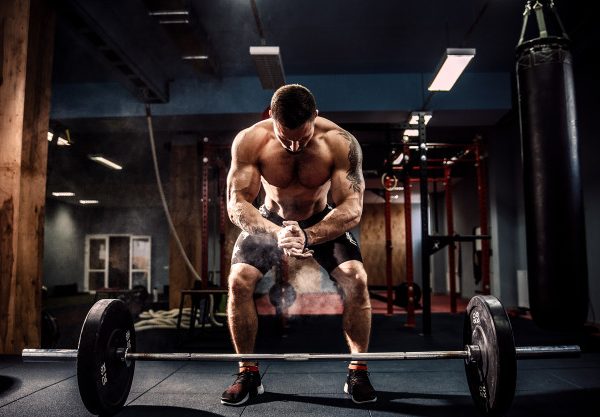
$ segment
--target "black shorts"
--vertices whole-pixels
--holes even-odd
[[[254,266],[264,274],[276,265],[280,265],[284,252],[278,247],[276,238],[269,235],[251,235],[246,232],[242,231],[238,237],[233,250],[231,264],[244,263]],[[363,261],[358,243],[349,231],[334,239],[321,244],[311,245],[307,248],[314,251],[313,256],[316,261],[329,273],[342,263],[351,260]],[[301,228],[307,228],[319,222],[333,209],[328,204],[325,209],[305,220],[298,222]],[[277,225],[282,226],[285,219],[261,206],[259,210],[262,216]]]

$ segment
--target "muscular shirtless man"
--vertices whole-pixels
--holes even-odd
[[[279,263],[282,256],[304,258],[312,256],[329,274],[343,292],[343,331],[351,353],[367,352],[370,337],[371,311],[366,275],[358,245],[350,230],[359,223],[362,213],[364,182],[362,172],[362,152],[355,137],[331,121],[318,116],[314,96],[307,88],[295,84],[281,87],[274,94],[271,101],[270,118],[241,131],[232,143],[232,160],[227,182],[228,210],[231,221],[242,229],[234,248],[229,278],[228,323],[236,353],[253,353],[258,324],[253,295],[256,284],[271,267]],[[251,397],[264,392],[257,363],[241,362],[236,381],[222,394],[221,403],[229,405],[241,405]],[[366,363],[352,361],[349,366],[345,389],[355,403],[376,402],[376,394],[369,380]],[[264,204],[258,209],[252,205],[262,185],[265,192]],[[329,192],[334,206],[327,205]]]

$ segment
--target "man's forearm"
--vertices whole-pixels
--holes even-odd
[[[252,235],[259,234],[270,234],[274,236],[280,228],[278,226],[264,218],[260,213],[253,205],[246,201],[239,201],[228,204],[228,212],[230,220],[237,226],[244,231]]]
[[[320,222],[308,228],[304,229],[307,235],[309,245],[320,244],[334,239],[338,237],[358,225],[360,221],[362,213],[361,208],[351,204],[342,204],[328,213]]]

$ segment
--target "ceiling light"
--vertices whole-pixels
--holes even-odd
[[[402,153],[400,153],[398,157],[392,162],[392,165],[398,165],[402,162],[404,158],[404,154]]]
[[[97,204],[100,202],[97,200],[79,200],[79,203],[83,205],[92,205]]]
[[[189,15],[189,11],[185,10],[164,10],[160,11],[153,11],[149,12],[150,17],[151,16],[185,16]]]
[[[62,136],[66,136],[66,139],[58,134],[48,131],[47,136],[48,141],[51,142],[56,136],[56,144],[59,146],[69,146],[71,145],[71,141],[69,129],[65,129]]]
[[[409,124],[414,125],[418,125],[419,121],[419,113],[414,112],[410,114],[410,117]],[[429,112],[424,114],[424,121],[425,125],[427,125],[431,119],[433,115]]]
[[[417,129],[405,129],[403,133],[404,136],[413,137],[418,137],[419,135],[419,130]]]
[[[208,60],[210,56],[206,55],[185,55],[181,57],[184,60]]]
[[[186,24],[186,25],[190,23],[190,20],[188,19],[162,19],[157,22],[162,25],[173,24]]]
[[[75,193],[71,192],[52,192],[52,195],[56,197],[70,197],[75,196]]]
[[[445,52],[441,64],[438,69],[433,81],[427,90],[431,91],[449,91],[462,73],[465,68],[475,55],[475,49],[469,48],[448,48]]]
[[[112,169],[118,170],[122,170],[122,166],[112,161],[111,161],[104,157],[100,155],[89,155],[89,158],[94,161],[104,165]]]
[[[57,145],[60,146],[69,146],[71,145],[69,141],[68,140],[64,138],[59,136],[57,140]]]
[[[280,48],[277,46],[250,46],[250,54],[254,61],[263,89],[276,89],[285,84],[285,79],[282,62],[280,54]]]

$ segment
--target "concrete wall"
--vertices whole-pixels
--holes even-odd
[[[43,260],[43,284],[51,291],[54,286],[77,283],[79,291],[83,291],[84,261],[84,245],[85,233],[84,228],[85,220],[83,214],[79,208],[70,204],[62,203],[52,199],[47,199],[45,213],[44,247]]]
[[[44,284],[50,291],[53,286],[76,283],[80,292],[84,287],[84,263],[85,235],[90,234],[126,234],[151,236],[152,240],[151,255],[152,259],[151,272],[151,287],[156,286],[160,291],[168,282],[168,266],[169,262],[168,241],[169,236],[167,223],[161,208],[111,209],[84,207],[63,203],[48,198],[46,208],[44,247]]]

